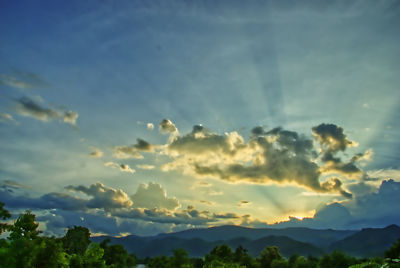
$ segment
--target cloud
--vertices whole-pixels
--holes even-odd
[[[145,170],[151,170],[155,168],[155,166],[153,165],[141,164],[143,165],[136,165],[137,168]]]
[[[38,87],[42,87],[49,86],[47,85],[49,84],[36,74],[32,73],[18,71],[11,74],[0,74],[0,85],[5,85],[16,88],[23,89],[30,89]]]
[[[118,146],[114,148],[114,152],[113,156],[120,159],[135,158],[136,158],[140,159],[144,157],[138,152],[153,152],[154,150],[154,146],[142,139],[137,139],[137,143],[133,145],[127,146]]]
[[[44,121],[48,121],[49,119],[53,119],[60,118],[62,115],[56,110],[50,108],[46,108],[42,107],[38,104],[28,97],[23,97],[17,100],[17,111],[19,115],[32,117],[36,119]]]
[[[150,182],[147,184],[140,184],[136,192],[132,197],[132,201],[134,202],[134,207],[141,208],[154,209],[152,208],[163,209],[174,210],[181,206],[178,201],[175,197],[170,198],[160,184]]]
[[[63,118],[63,122],[67,123],[73,126],[76,126],[76,121],[79,115],[76,113],[72,111],[66,111],[64,114]]]
[[[250,137],[247,141],[237,132],[226,133],[222,135],[216,134],[200,125],[195,125],[190,133],[182,136],[177,136],[166,145],[165,152],[172,160],[162,166],[162,171],[179,170],[184,173],[201,177],[214,177],[231,183],[242,182],[261,184],[275,183],[280,184],[293,184],[310,189],[319,193],[336,193],[351,199],[351,193],[344,188],[341,179],[356,176],[361,178],[364,173],[359,166],[359,162],[369,160],[372,154],[371,150],[357,154],[344,161],[335,154],[340,151],[345,151],[347,147],[356,146],[356,142],[348,140],[342,128],[333,124],[321,124],[312,128],[313,139],[299,133],[279,127],[266,131],[260,126],[253,128]],[[330,173],[339,173],[342,177],[329,177]],[[316,147],[319,142],[320,147]]]
[[[347,147],[356,146],[356,143],[348,140],[344,132],[343,128],[333,124],[326,124],[324,123],[319,125],[312,128],[312,132],[314,136],[315,136],[326,151],[331,152],[345,151]]]
[[[375,178],[380,179],[382,180],[391,178],[396,180],[400,180],[400,170],[398,169],[379,169],[377,170],[371,170],[367,172],[368,177],[371,178]]]
[[[31,117],[43,121],[49,121],[55,119],[59,119],[64,122],[76,127],[76,119],[78,118],[78,114],[74,112],[70,111],[61,112],[55,109],[51,108],[47,108],[43,107],[30,98],[25,96],[20,98],[21,99],[16,100],[17,105],[16,110],[19,115],[24,116]]]
[[[7,207],[14,208],[19,208],[28,209],[26,208],[35,209],[52,209],[75,210],[86,210],[87,200],[80,199],[67,194],[61,193],[48,193],[36,198],[27,196],[28,195],[15,196],[6,190],[0,190],[1,196],[0,201],[6,203]]]
[[[189,206],[185,209],[177,210],[180,205],[176,198],[167,197],[165,190],[159,184],[151,183],[139,187],[132,199],[123,191],[119,189],[114,189],[106,186],[101,183],[97,183],[89,186],[70,186],[64,187],[71,193],[49,193],[36,198],[23,195],[17,196],[0,187],[0,201],[5,203],[10,208],[20,208],[38,210],[46,210],[39,214],[47,213],[46,215],[38,217],[39,221],[46,222],[47,227],[56,233],[62,234],[61,228],[78,224],[78,225],[90,227],[92,231],[104,232],[110,234],[114,234],[122,232],[125,230],[131,232],[135,230],[128,228],[128,222],[134,226],[140,223],[142,225],[159,226],[156,228],[171,228],[174,226],[179,229],[176,225],[193,226],[205,226],[219,222],[226,222],[229,220],[241,221],[241,216],[234,213],[221,212],[219,213],[212,213],[195,209],[194,206]],[[101,223],[112,223],[113,225],[108,228]],[[99,220],[99,225],[94,221]],[[83,194],[86,198],[82,198],[81,194]],[[123,226],[118,224],[125,222]],[[118,226],[114,225],[115,221]]]
[[[24,189],[30,189],[31,187],[14,181],[10,180],[4,180],[0,186],[1,188],[8,189],[8,188],[17,189],[23,188]]]
[[[199,200],[200,203],[205,204],[209,206],[211,206],[215,205],[215,203],[207,200]]]
[[[175,133],[173,134],[178,133],[178,129],[176,127],[169,119],[163,119],[159,124],[159,129],[161,133],[168,133],[170,134]]]
[[[314,136],[321,145],[321,161],[325,164],[320,168],[321,172],[325,174],[332,173],[338,173],[352,177],[357,176],[361,176],[364,172],[355,164],[359,161],[370,161],[374,152],[370,149],[363,153],[359,153],[355,155],[347,162],[343,162],[341,158],[334,156],[340,151],[345,151],[349,147],[353,147],[358,145],[356,142],[348,140],[342,128],[333,124],[321,124],[311,129]]]
[[[148,130],[151,131],[155,130],[154,129],[154,124],[152,123],[147,123],[147,125],[146,125]]]
[[[382,181],[378,191],[363,195],[349,202],[347,206],[355,219],[354,219],[353,223],[357,225],[385,226],[389,222],[397,224],[400,224],[400,217],[399,213],[393,213],[400,210],[400,182],[397,182],[392,179]]]
[[[190,188],[194,189],[200,187],[210,187],[213,185],[209,183],[204,181],[198,181]]]
[[[238,204],[237,206],[240,207],[246,206],[251,204],[251,202],[246,200],[241,200]]]
[[[224,194],[223,191],[210,190],[206,192],[209,194],[207,195],[214,196],[219,196]]]
[[[140,151],[150,152],[154,150],[153,146],[149,143],[146,141],[142,139],[138,138],[137,141],[137,142],[133,147]]]
[[[352,189],[358,189],[353,199],[344,201],[340,203],[336,202],[331,203],[324,206],[316,212],[315,216],[311,218],[304,218],[300,220],[294,217],[290,217],[289,221],[280,222],[274,225],[276,227],[296,227],[323,228],[346,229],[357,229],[369,227],[384,227],[390,224],[400,224],[400,215],[393,212],[400,211],[400,183],[390,179],[382,181],[378,189],[374,187],[366,186],[364,182],[359,183],[362,185],[352,185]]]
[[[56,235],[60,236],[65,235],[65,231],[66,227],[81,226],[89,228],[92,235],[97,233],[104,234],[115,235],[119,235],[123,231],[120,227],[116,218],[112,217],[101,211],[92,212],[90,213],[86,212],[82,212],[59,210],[53,210],[43,215],[38,215],[36,218],[37,221],[46,223],[46,229],[44,233],[48,235]]]
[[[103,156],[103,152],[99,149],[98,148],[94,148],[94,149],[90,154],[91,157],[96,158],[101,158]]]
[[[129,166],[130,165],[124,164],[120,164],[120,170],[124,172],[128,172],[133,174],[133,173],[136,171]]]
[[[9,122],[16,123],[15,119],[12,116],[12,115],[5,113],[1,113],[0,111],[0,123],[7,123]]]
[[[120,189],[114,189],[106,186],[99,182],[87,187],[82,185],[78,186],[66,186],[65,189],[76,192],[81,192],[92,198],[88,200],[87,207],[90,208],[102,208],[106,210],[121,208],[126,208],[132,206],[133,203],[129,197],[125,192]]]
[[[182,210],[178,211],[172,211],[164,209],[159,209],[155,208],[151,209],[139,208],[133,208],[129,209],[119,210],[113,213],[113,215],[123,218],[127,218],[138,219],[155,222],[162,223],[184,224],[199,225],[206,225],[210,223],[215,223],[221,220],[240,220],[240,216],[234,213],[214,213],[212,214],[208,211],[200,211],[196,209],[192,206],[188,206],[187,209]]]
[[[127,172],[132,174],[136,171],[133,169],[128,165],[126,164],[120,164],[113,162],[106,162],[105,161],[104,166],[109,167],[120,169],[120,171],[125,172]]]

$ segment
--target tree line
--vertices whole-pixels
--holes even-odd
[[[291,267],[300,268],[341,268],[346,267],[357,268],[400,267],[400,239],[387,250],[384,258],[361,259],[350,256],[339,251],[335,251],[318,258],[311,256],[306,257],[297,255],[286,258],[282,256],[277,246],[268,246],[262,250],[259,256],[255,258],[249,254],[241,245],[234,250],[224,244],[217,246],[202,258],[191,258],[185,249],[174,249],[171,256],[159,256],[151,258],[139,259],[133,253],[129,253],[122,245],[115,244],[111,245],[110,240],[106,239],[100,243],[90,242],[90,230],[84,227],[76,226],[68,229],[63,237],[53,237],[41,236],[35,217],[29,210],[22,214],[11,224],[4,222],[0,222],[0,235],[6,231],[9,237],[0,239],[0,268],[26,268],[30,267],[41,268],[53,267],[92,268],[111,268],[134,267],[138,264],[144,264],[150,268],[257,268],[287,268]],[[0,202],[0,220],[6,220],[12,217],[4,207],[4,204]]]

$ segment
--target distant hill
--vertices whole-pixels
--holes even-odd
[[[392,244],[400,238],[400,227],[396,225],[391,225],[385,228],[367,228],[362,230],[339,241],[333,243],[330,248],[333,250],[337,249],[357,257],[383,256],[385,250],[389,248]]]
[[[247,249],[249,253],[255,257],[259,255],[262,250],[267,246],[278,246],[282,255],[289,257],[294,254],[319,256],[323,255],[323,251],[312,244],[300,242],[284,236],[271,236],[265,237],[255,240],[250,240],[246,238],[237,238],[228,240],[208,241],[198,238],[184,239],[171,236],[151,239],[134,236],[130,237],[118,238],[112,238],[110,242],[124,245],[129,252],[133,252],[138,256],[142,258],[147,257],[152,257],[162,255],[171,255],[173,249],[182,248],[186,250],[193,257],[201,257],[210,252],[216,245],[226,244],[230,246],[233,250],[240,245]],[[91,239],[96,242],[100,242],[107,237],[95,237]]]
[[[152,257],[160,255],[171,255],[174,248],[182,248],[188,251],[191,256],[195,257],[203,256],[208,253],[216,246],[224,243],[229,245],[233,249],[241,245],[248,250],[251,255],[258,256],[261,250],[267,246],[278,246],[280,251],[284,256],[288,257],[294,254],[306,256],[310,255],[315,256],[320,256],[324,253],[337,249],[354,256],[364,257],[383,256],[383,252],[392,245],[393,242],[400,238],[400,227],[396,225],[392,225],[385,228],[370,228],[359,231],[320,230],[306,228],[262,229],[255,229],[236,226],[224,226],[201,229],[192,229],[174,233],[161,234],[156,236],[143,237],[132,235],[118,238],[104,236],[91,238],[95,242],[100,242],[109,237],[112,244],[123,244],[127,250],[142,258],[147,256]]]
[[[327,248],[334,242],[341,240],[344,238],[357,232],[358,231],[347,230],[343,231],[330,229],[322,230],[306,228],[284,228],[280,229],[274,228],[249,228],[231,225],[225,225],[227,226],[222,226],[200,229],[191,229],[174,233],[161,234],[155,237],[159,238],[171,236],[188,239],[193,238],[200,238],[207,241],[227,240],[239,237],[243,237],[248,239],[253,240],[269,236],[286,236],[290,238],[301,242],[310,243],[320,247]]]

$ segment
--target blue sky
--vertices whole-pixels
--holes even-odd
[[[399,6],[397,1],[301,1],[195,1],[67,1],[5,1],[0,4],[0,163],[1,200],[15,215],[28,208],[37,214],[44,231],[61,235],[67,226],[86,225],[95,233],[118,235],[130,233],[143,235],[224,224],[238,224],[255,227],[297,225],[324,228],[354,228],[400,224],[400,218],[387,208],[394,205],[399,190],[400,76]]]

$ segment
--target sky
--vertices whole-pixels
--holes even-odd
[[[400,72],[400,5],[398,1],[207,1],[100,1],[29,1],[18,0],[0,2],[0,164],[0,200],[15,217],[27,209],[34,212],[45,235],[63,235],[67,227],[78,225],[89,227],[93,235],[107,234],[117,236],[132,234],[145,236],[188,229],[231,224],[257,228],[274,228],[300,226],[314,228],[356,229],[400,224]]]

